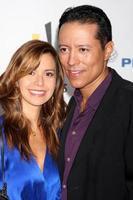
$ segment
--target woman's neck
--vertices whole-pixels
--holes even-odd
[[[23,112],[26,117],[26,118],[30,120],[31,124],[35,126],[36,125],[37,126],[40,113],[40,109],[37,108],[39,107],[32,108],[31,110],[28,106],[27,108],[23,108]]]

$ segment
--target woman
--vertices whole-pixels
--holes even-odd
[[[4,112],[3,116],[1,118],[1,123],[3,128],[5,159],[5,180],[7,184],[7,189],[10,200],[56,200],[60,199],[60,183],[59,176],[55,160],[57,155],[59,143],[57,135],[57,129],[61,127],[63,121],[65,116],[65,104],[63,98],[63,91],[64,87],[63,78],[63,72],[59,62],[57,54],[54,48],[47,42],[36,40],[32,40],[24,44],[15,52],[5,72],[1,77],[0,84],[0,102]],[[2,186],[2,179],[0,174],[0,186]],[[0,172],[1,174],[1,166],[0,168]]]

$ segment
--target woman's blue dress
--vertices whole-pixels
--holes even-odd
[[[22,159],[19,152],[16,148],[12,149],[8,147],[8,146],[5,140],[4,142],[5,162],[5,179],[7,183],[7,189],[8,195],[10,198],[10,200],[60,200],[61,189],[60,185],[60,181],[57,167],[56,163],[51,156],[47,150],[45,158],[43,173],[40,169],[34,157],[33,157],[28,161]],[[2,186],[1,160],[1,155],[0,157],[0,190]]]

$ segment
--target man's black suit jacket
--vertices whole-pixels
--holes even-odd
[[[81,143],[72,166],[71,170],[67,179],[67,188],[68,200],[133,200],[133,83],[130,82],[123,79],[113,70],[112,81],[97,110],[95,115],[84,136]],[[58,161],[59,168],[61,179],[63,178],[64,166],[64,151],[65,143],[67,132],[71,122],[75,106],[75,101],[73,97],[72,98],[69,105],[69,110],[66,121],[62,130],[60,137],[60,147]]]

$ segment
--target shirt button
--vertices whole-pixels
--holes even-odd
[[[64,183],[62,187],[64,189],[66,189],[66,185]]]
[[[71,158],[70,160],[70,157],[67,157],[67,162],[70,162]]]
[[[76,131],[72,131],[72,135],[75,135],[76,133]]]

